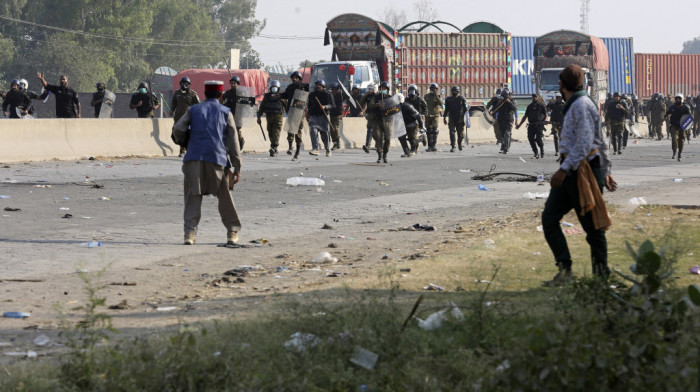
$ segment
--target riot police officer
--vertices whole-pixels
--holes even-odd
[[[669,107],[665,115],[665,119],[669,121],[671,126],[670,131],[672,138],[672,146],[673,154],[672,159],[676,158],[676,151],[678,151],[678,161],[681,162],[681,155],[684,147],[685,133],[682,128],[680,123],[681,119],[684,115],[691,115],[690,109],[687,105],[683,104],[683,94],[677,93],[674,98],[674,104]]]
[[[532,102],[527,106],[525,114],[516,128],[518,130],[523,123],[527,118],[528,122],[527,134],[529,143],[534,154],[533,158],[535,159],[544,158],[543,137],[544,127],[547,117],[547,110],[544,104],[541,102],[536,94],[532,94]]]
[[[365,95],[361,98],[359,102],[359,106],[363,108],[364,116],[367,121],[366,130],[366,143],[362,147],[365,152],[369,153],[371,147],[371,143],[374,136],[373,128],[377,114],[377,110],[368,110],[369,103],[373,100],[376,93],[376,86],[371,82],[367,87],[367,91]],[[376,146],[376,139],[375,144]]]
[[[494,112],[497,107],[502,103],[503,98],[501,94],[502,90],[500,88],[496,90],[496,94],[490,99],[486,106],[486,109],[489,113]],[[496,145],[502,143],[502,136],[498,125],[498,121],[494,121],[493,124],[494,135],[496,139]]]
[[[180,89],[175,92],[172,99],[170,115],[173,117],[175,124],[182,117],[189,107],[199,103],[200,101],[196,92],[190,89],[191,82],[189,77],[186,76],[181,78],[180,83]],[[179,156],[182,157],[186,152],[186,147],[180,146]]]
[[[348,117],[360,117],[362,114],[362,108],[359,104],[362,97],[362,95],[360,91],[360,87],[357,85],[352,85],[351,96],[358,106],[351,106],[349,112]]]
[[[429,93],[424,96],[428,111],[425,125],[427,129],[428,139],[428,149],[425,151],[437,151],[436,146],[439,132],[438,127],[438,118],[442,115],[444,104],[444,102],[439,93],[439,87],[437,83],[431,83],[429,87]]]
[[[628,107],[622,102],[620,93],[616,91],[613,95],[613,100],[608,103],[605,112],[605,119],[611,129],[613,150],[614,150],[613,155],[617,154],[621,156],[623,133],[625,128],[624,123],[629,112]]]
[[[270,142],[270,147],[269,151],[270,157],[274,157],[278,155],[278,150],[279,138],[284,119],[284,109],[285,103],[280,92],[281,83],[277,80],[272,80],[269,85],[269,91],[265,93],[257,114],[257,123],[261,125],[261,118],[263,113],[265,114],[267,123],[267,129]]]
[[[402,158],[407,158],[415,155],[415,151],[417,151],[419,142],[416,138],[417,129],[423,129],[424,126],[422,117],[412,104],[407,103],[403,94],[398,94],[401,105],[401,111],[407,132],[405,135],[399,137],[399,141],[404,151]]]
[[[508,89],[503,89],[501,92],[502,99],[497,108],[490,113],[496,117],[496,121],[498,124],[499,132],[501,136],[501,147],[499,153],[507,154],[510,148],[512,128],[517,116],[517,108],[510,98],[510,93]]]
[[[90,104],[94,107],[95,118],[99,117],[100,112],[105,93],[105,84],[102,82],[97,82],[96,87],[97,91],[94,93]]]
[[[18,114],[19,111],[22,116],[27,115],[30,109],[31,101],[28,96],[19,90],[19,80],[16,79],[11,81],[11,89],[6,94],[2,105],[2,109],[5,117],[14,118],[12,119],[22,118]]]
[[[334,103],[334,107],[329,112],[331,123],[331,132],[332,146],[331,150],[335,150],[340,148],[340,134],[339,134],[342,122],[343,114],[343,94],[340,90],[340,85],[337,81],[330,84],[331,90],[331,97]]]
[[[309,85],[302,83],[302,75],[297,71],[293,71],[290,76],[292,83],[288,85],[280,97],[286,101],[286,111],[289,112],[290,106],[293,100],[295,90],[299,89],[303,91],[309,91]],[[287,138],[289,146],[287,153],[288,155],[292,155],[293,151],[293,143],[296,143],[296,153],[294,154],[295,158],[298,157],[302,142],[302,138],[303,120],[299,124],[298,132],[296,134],[288,133]]]
[[[160,107],[160,102],[153,94],[149,92],[146,83],[140,82],[137,93],[133,94],[131,98],[130,105],[130,109],[136,109],[138,118],[154,118],[154,111]]]
[[[561,138],[561,133],[563,122],[563,110],[564,104],[563,99],[561,94],[557,92],[555,95],[555,101],[551,103],[547,107],[548,111],[550,112],[549,116],[551,125],[551,133],[554,138],[555,156],[559,156],[559,142]]]
[[[329,129],[330,127],[328,112],[334,108],[334,102],[330,93],[325,90],[326,86],[324,79],[319,79],[315,82],[314,91],[309,92],[309,97],[307,117],[309,125],[310,136],[312,143],[312,150],[308,153],[315,156],[319,155],[319,146],[318,138],[320,137],[326,151],[326,157],[332,156],[331,150]]]
[[[240,77],[236,75],[232,75],[230,79],[230,84],[231,88],[225,92],[222,96],[221,101],[222,104],[230,109],[230,113],[235,117],[236,110],[238,103],[237,86],[240,86],[241,82]],[[245,141],[242,132],[242,128],[241,124],[237,124],[237,132],[239,140],[240,151],[243,151]]]
[[[405,101],[413,106],[419,113],[422,119],[423,127],[411,129],[407,127],[407,135],[409,142],[414,139],[414,143],[411,144],[412,155],[416,155],[418,152],[418,144],[421,143],[425,146],[427,145],[427,138],[424,126],[425,121],[428,111],[427,104],[423,98],[418,93],[418,88],[414,83],[408,86],[408,95]]]
[[[392,130],[385,126],[383,119],[382,106],[382,101],[391,96],[389,83],[385,81],[380,84],[378,93],[371,99],[367,105],[367,111],[374,111],[373,133],[376,144],[376,148],[378,155],[377,163],[388,163],[387,157],[390,145],[392,134]]]
[[[450,152],[455,152],[455,139],[457,139],[457,145],[460,152],[463,148],[462,142],[465,137],[465,116],[467,108],[467,102],[465,98],[460,95],[460,88],[454,85],[451,89],[451,96],[445,98],[445,108],[443,120],[445,125],[448,125],[449,129],[451,149]]]

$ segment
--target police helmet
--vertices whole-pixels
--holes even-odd
[[[608,100],[609,99],[613,97],[613,94],[612,93],[608,93],[607,96]]]
[[[332,90],[333,89],[337,89],[340,88],[340,84],[337,82],[332,82],[330,86]]]
[[[19,88],[20,81],[18,79],[14,79],[11,81],[11,85],[13,85],[13,84],[18,86]]]
[[[367,91],[375,93],[376,91],[376,85],[372,83],[369,83],[367,86]]]
[[[318,79],[315,83],[315,84],[320,85],[324,88],[326,87],[326,84],[324,79]]]
[[[674,97],[674,99],[676,98],[680,98],[682,101],[684,97],[683,98],[683,94],[679,93],[676,93]]]
[[[97,82],[95,86],[96,88],[100,88],[98,87],[103,86],[104,88],[105,84],[106,83],[99,81],[101,82]]]
[[[621,95],[622,99],[626,100],[628,99],[628,95],[625,93],[624,93]]]
[[[619,97],[621,97],[620,93],[618,92],[614,92],[613,96],[614,98]]]
[[[380,91],[382,88],[386,88],[388,90],[390,89],[389,82],[385,81],[382,81],[380,84]]]
[[[460,91],[460,87],[458,86],[455,86],[451,87],[451,92],[455,92],[459,93]]]
[[[408,91],[415,90],[413,91],[418,91],[418,89],[417,85],[413,84],[410,84],[408,87]]]
[[[638,100],[638,96],[637,95],[633,95],[632,99],[634,100]]]
[[[356,84],[354,85],[352,85],[352,89],[350,90],[360,90],[360,86]]]
[[[297,71],[295,71],[290,74],[290,78],[292,78],[296,77],[300,79],[300,80],[302,79],[302,75]]]
[[[499,87],[496,91],[496,94],[497,96],[501,94],[502,91]]]
[[[398,93],[397,95],[399,99],[400,103],[404,103],[405,99],[404,95],[402,93]]]
[[[662,93],[658,93],[658,97],[656,98],[660,99],[664,99],[665,98],[663,94]]]
[[[561,94],[562,93],[556,92],[555,94],[555,98],[563,98]]]
[[[502,90],[501,91],[500,96],[506,98],[509,96],[509,92],[508,89],[504,89]]]
[[[181,78],[180,82],[181,86],[183,83],[191,83],[190,78],[186,76],[185,76]]]
[[[431,83],[429,87],[430,90],[435,89],[439,89],[439,87],[437,83]]]
[[[28,81],[25,79],[20,79],[19,83],[19,87],[22,89],[26,90],[28,87]]]
[[[272,80],[269,85],[269,87],[281,87],[281,84],[279,80]]]
[[[234,75],[230,78],[230,82],[234,82],[239,85],[241,84],[240,76]]]
[[[140,82],[138,86],[138,89],[145,88],[147,88],[147,86],[145,82]]]
[[[654,93],[651,98],[652,99],[657,99],[659,95],[658,93]]]

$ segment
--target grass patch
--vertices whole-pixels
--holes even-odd
[[[430,391],[441,390],[478,391],[527,390],[548,391],[577,390],[616,391],[641,390],[667,391],[690,390],[697,388],[698,366],[697,312],[685,289],[696,277],[686,273],[700,233],[695,229],[698,212],[647,206],[631,213],[613,212],[614,225],[608,236],[611,265],[632,276],[629,265],[637,264],[636,280],[656,283],[655,273],[662,291],[649,291],[621,278],[613,278],[614,289],[592,278],[585,235],[568,235],[578,281],[562,289],[542,289],[539,284],[556,272],[541,232],[537,232],[538,213],[519,214],[507,219],[484,221],[431,250],[429,256],[387,267],[373,281],[347,280],[345,288],[314,292],[310,297],[288,297],[257,318],[186,326],[176,333],[145,339],[124,340],[92,350],[87,369],[83,347],[56,362],[24,363],[0,367],[0,391],[22,390],[173,391],[197,390],[216,391]],[[445,308],[450,301],[462,311],[464,317],[448,316],[436,330],[423,330],[418,319],[425,320]],[[360,347],[379,355],[375,365],[369,370],[350,361]],[[311,334],[302,349],[285,346],[293,333]],[[656,248],[643,247],[632,258],[624,241],[636,248],[646,239],[652,239]],[[403,324],[420,294],[425,295],[413,320],[404,328]],[[446,286],[446,292],[423,292],[427,282]],[[87,304],[100,304],[98,291]],[[661,272],[676,267],[677,273],[661,276]],[[98,310],[87,307],[94,320]],[[659,268],[650,268],[658,255]],[[101,321],[92,328],[109,327]],[[398,268],[411,268],[409,273],[401,273]],[[492,238],[494,247],[483,242]],[[565,218],[575,224],[575,217]]]

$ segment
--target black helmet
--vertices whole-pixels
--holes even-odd
[[[292,78],[296,77],[300,79],[300,80],[302,79],[302,75],[297,71],[295,71],[290,74],[290,78]]]
[[[387,90],[387,91],[391,89],[390,88],[389,82],[385,81],[382,81],[379,86],[379,88],[380,92],[383,88]]]
[[[501,96],[505,98],[509,97],[509,91],[508,89],[504,89],[502,90],[501,91]]]
[[[624,94],[621,94],[621,98],[626,100],[627,98],[628,100],[628,97],[626,93],[622,93]]]
[[[500,95],[502,91],[499,87],[496,91],[496,95]]]
[[[332,82],[330,86],[332,90],[333,89],[337,89],[340,88],[340,84],[337,82]]]
[[[607,96],[608,100],[609,99],[613,97],[613,94],[612,93],[608,93]]]
[[[430,90],[435,89],[439,89],[439,87],[437,83],[431,83],[429,87]]]
[[[106,83],[99,81],[101,82],[97,82],[96,84],[96,88],[100,89],[98,88],[101,86],[103,86],[104,88],[105,84]]]
[[[187,83],[191,83],[190,78],[186,76],[185,76],[181,78],[180,83],[181,84],[186,82]]]
[[[240,80],[239,76],[234,75],[230,78],[230,82],[234,82],[238,84],[239,85],[241,84],[241,80]]]
[[[460,87],[458,86],[454,86],[451,88],[451,92],[458,92],[459,94],[460,90]]]
[[[324,79],[320,79],[316,80],[315,84],[320,84],[324,89],[326,86],[326,84]]]
[[[614,99],[616,97],[621,97],[621,94],[619,92],[615,92],[613,95]]]
[[[143,88],[147,88],[147,86],[145,82],[140,82],[138,88],[139,89]]]
[[[281,84],[279,80],[272,80],[270,83],[269,87],[281,87]]]
[[[360,86],[356,84],[352,85],[351,91],[352,90],[360,90]]]
[[[20,82],[19,79],[14,79],[11,81],[11,85],[15,84],[19,87]]]

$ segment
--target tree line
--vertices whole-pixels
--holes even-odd
[[[0,5],[0,82],[3,90],[9,87],[9,80],[22,77],[30,81],[30,88],[36,86],[36,71],[44,71],[49,83],[57,83],[60,74],[68,75],[72,87],[79,91],[93,91],[97,81],[104,82],[109,90],[120,92],[134,91],[140,81],[150,78],[157,68],[164,66],[178,70],[222,66],[228,59],[228,53],[231,48],[241,49],[241,65],[250,68],[261,68],[260,55],[251,48],[249,40],[264,28],[266,22],[255,18],[256,0],[3,0]]]

